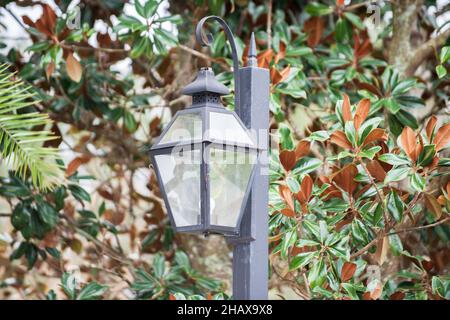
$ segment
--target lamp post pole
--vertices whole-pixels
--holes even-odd
[[[220,23],[230,43],[232,52],[235,94],[235,111],[247,128],[251,130],[257,140],[259,151],[259,155],[251,190],[242,219],[240,227],[240,234],[238,238],[232,237],[228,238],[229,243],[234,244],[233,259],[233,298],[237,300],[263,300],[268,299],[268,191],[269,187],[268,178],[268,154],[269,99],[270,79],[268,70],[257,67],[255,38],[252,33],[249,49],[247,66],[240,68],[233,34],[229,27],[222,18],[215,16],[206,16],[199,21],[196,28],[196,39],[204,46],[210,45],[214,39],[211,34],[205,35],[202,31],[204,23],[210,19]]]
[[[269,186],[268,177],[268,136],[269,114],[269,89],[270,83],[269,70],[257,67],[254,35],[252,35],[250,42],[247,67],[239,68],[240,104],[235,111],[247,127],[257,134],[258,144],[260,151],[259,160],[256,166],[256,170],[251,191],[241,224],[241,234],[240,239],[234,242],[233,261],[233,299],[253,300],[258,299],[264,300],[268,299],[268,190]]]

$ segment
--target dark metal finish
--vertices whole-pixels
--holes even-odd
[[[223,28],[227,38],[230,43],[233,62],[234,84],[234,91],[235,95],[234,99],[235,105],[235,109],[240,103],[240,91],[239,66],[239,59],[237,55],[237,51],[234,36],[230,28],[226,22],[220,17],[216,16],[208,16],[201,19],[198,23],[196,27],[196,38],[199,43],[203,46],[208,46],[212,44],[213,40],[213,36],[209,33],[205,35],[203,31],[203,26],[206,21],[211,19],[216,21],[220,23]]]
[[[204,93],[211,93],[219,95],[225,95],[229,94],[228,88],[221,83],[215,78],[214,74],[210,68],[201,68],[197,75],[196,79],[185,87],[183,88],[182,93],[186,95],[191,95],[193,96]]]
[[[268,177],[268,158],[267,154],[269,115],[269,91],[270,81],[268,69],[258,68],[249,56],[249,66],[240,69],[241,90],[240,105],[236,112],[247,127],[258,132],[258,146],[260,150],[259,161],[255,168],[256,172],[244,215],[241,224],[241,231],[239,239],[233,241],[234,245],[233,260],[233,298],[240,300],[268,299],[268,190],[269,186]],[[250,47],[256,47],[252,36]],[[257,55],[253,50],[249,50],[251,55]]]
[[[269,95],[270,78],[268,69],[257,68],[255,37],[252,33],[249,49],[247,67],[239,68],[236,46],[233,35],[229,27],[222,18],[215,16],[209,16],[200,20],[196,28],[196,38],[203,46],[210,45],[213,40],[212,34],[203,34],[203,25],[209,19],[215,20],[221,24],[230,43],[232,52],[235,90],[235,113],[225,109],[220,102],[220,95],[228,94],[228,89],[217,81],[210,69],[202,69],[194,82],[187,86],[183,92],[193,96],[193,105],[188,109],[178,112],[153,146],[150,152],[157,176],[174,231],[196,233],[218,233],[226,236],[228,241],[234,245],[233,258],[233,299],[268,299],[268,155]],[[257,152],[257,163],[252,170],[239,215],[237,224],[235,228],[222,226],[210,225],[210,180],[209,149],[213,146],[231,146],[239,150],[247,152]],[[184,148],[193,147],[200,149],[201,155],[200,171],[201,211],[201,221],[200,225],[181,227],[176,227],[155,158],[158,154],[170,154],[173,149],[180,146]],[[216,112],[232,114],[242,127],[254,130],[257,134],[258,141],[253,141],[253,145],[230,143],[226,141],[226,137],[222,140],[213,139],[204,133],[210,130],[210,112]],[[202,120],[202,137],[199,141],[173,142],[160,144],[161,140],[177,117],[187,113],[199,113]]]
[[[240,227],[240,223],[252,185],[252,180],[256,171],[252,170],[244,196],[244,200],[238,214],[237,223],[235,227],[212,225],[210,222],[210,190],[211,186],[210,178],[209,149],[213,147],[233,148],[233,150],[248,153],[253,152],[257,152],[257,142],[252,140],[250,135],[251,144],[237,143],[233,141],[227,141],[225,137],[212,138],[209,134],[212,128],[210,126],[210,113],[218,113],[232,115],[242,128],[246,132],[246,127],[236,113],[225,108],[221,103],[220,99],[209,101],[206,99],[199,99],[196,103],[189,108],[178,112],[164,130],[159,138],[155,142],[150,150],[151,159],[154,166],[163,196],[167,211],[169,215],[171,223],[176,232],[199,233],[209,234],[210,233],[216,233],[235,238],[239,235]],[[176,225],[164,185],[158,165],[156,161],[156,156],[161,155],[169,155],[174,151],[190,151],[194,149],[199,150],[201,154],[200,171],[200,224],[180,227]],[[194,140],[190,139],[179,141],[170,141],[165,143],[161,143],[163,138],[177,119],[185,114],[198,114],[202,122],[202,126],[201,139]],[[198,74],[195,80],[184,89],[183,92],[192,96],[201,98],[210,95],[219,97],[228,93],[228,89],[216,80],[211,69],[207,68],[203,68]]]

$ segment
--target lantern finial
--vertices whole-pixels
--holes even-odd
[[[211,68],[201,68],[197,75],[196,79],[191,83],[185,87],[182,91],[183,94],[188,95],[194,96],[198,94],[202,94],[209,93],[216,94],[220,96],[229,94],[228,88],[222,84],[216,79],[214,74]]]
[[[257,59],[256,44],[254,34],[254,32],[252,32],[251,35],[248,54],[248,59],[247,66],[257,66]]]

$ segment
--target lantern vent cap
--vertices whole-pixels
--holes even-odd
[[[228,88],[222,84],[216,79],[214,74],[211,68],[201,68],[197,75],[196,79],[191,83],[185,87],[182,91],[183,94],[192,96],[197,95],[204,93],[211,93],[219,95],[225,95],[229,94]]]

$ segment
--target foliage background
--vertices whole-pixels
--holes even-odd
[[[297,299],[449,299],[449,225],[448,142],[450,138],[448,96],[449,82],[448,71],[449,2],[416,0],[381,2],[374,9],[381,19],[368,14],[368,2],[360,1],[192,1],[4,1],[0,1],[0,63],[7,63],[13,80],[22,80],[34,97],[23,97],[28,106],[7,111],[11,114],[48,113],[53,123],[17,126],[24,131],[48,130],[59,138],[40,143],[59,150],[66,181],[49,189],[37,188],[29,175],[17,175],[5,156],[1,162],[0,203],[0,299],[38,299],[225,298],[230,294],[231,250],[220,236],[206,239],[172,233],[146,151],[173,114],[191,103],[180,91],[203,65],[212,66],[222,83],[232,86],[230,53],[224,36],[217,25],[210,25],[216,38],[208,50],[195,43],[193,28],[198,20],[208,14],[223,15],[235,33],[242,62],[251,31],[256,33],[259,66],[271,69],[271,136],[280,150],[272,150],[270,207],[270,297]],[[80,25],[74,26],[77,6],[81,14]],[[232,108],[232,95],[224,99]],[[0,150],[7,151],[2,137]],[[9,97],[0,108],[12,103]]]

